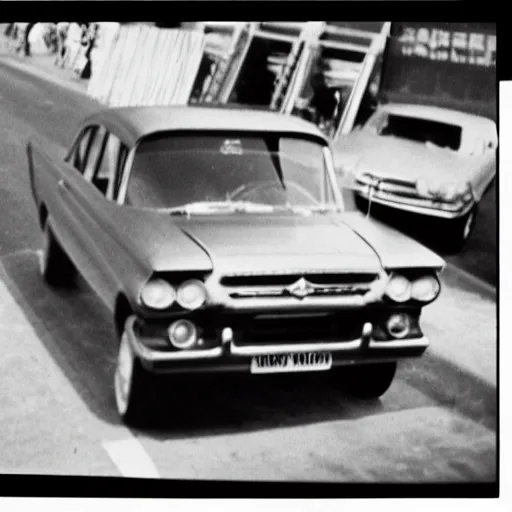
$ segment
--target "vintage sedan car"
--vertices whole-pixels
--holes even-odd
[[[474,226],[478,204],[496,174],[496,154],[498,142],[496,124],[489,118],[438,107],[419,105],[389,103],[380,105],[364,125],[350,134],[337,140],[333,145],[337,172],[346,179],[353,178],[357,204],[362,210],[367,211],[370,199],[374,202],[391,208],[446,220],[444,232],[448,248],[456,250],[461,248],[470,235]]]
[[[422,308],[436,299],[440,291],[439,273],[445,264],[440,257],[412,240],[355,212],[345,212],[327,140],[316,126],[298,118],[267,112],[192,106],[176,107],[127,107],[102,110],[85,120],[67,156],[52,154],[40,144],[30,143],[27,148],[31,183],[44,240],[41,262],[42,277],[51,285],[67,285],[78,270],[111,311],[120,342],[113,387],[119,414],[127,423],[143,420],[146,397],[155,392],[154,381],[159,373],[236,372],[259,374],[307,371],[330,371],[332,375],[350,377],[350,391],[358,397],[375,398],[383,394],[392,382],[399,358],[420,356],[429,344],[419,324]]]

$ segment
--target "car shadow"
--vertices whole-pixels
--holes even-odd
[[[265,377],[255,376],[240,377],[221,375],[183,379],[159,378],[161,392],[157,401],[157,410],[150,427],[144,429],[144,435],[165,439],[225,434],[233,432],[251,431],[337,420],[347,421],[394,411],[441,404],[492,428],[495,409],[491,390],[480,384],[452,373],[446,376],[446,366],[434,359],[402,363],[395,381],[382,400],[366,402],[347,399],[321,374],[307,374]],[[92,413],[109,424],[120,425],[113,398],[112,380],[117,352],[117,345],[108,312],[89,288],[81,280],[71,289],[51,289],[44,284],[38,273],[38,255],[32,251],[3,259],[3,265],[6,275],[5,284],[24,311],[26,317],[51,356]],[[443,384],[446,378],[455,380],[448,386]],[[460,399],[459,394],[465,390],[466,394]],[[467,389],[471,390],[472,396],[467,396]]]

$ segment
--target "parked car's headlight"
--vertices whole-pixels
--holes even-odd
[[[434,197],[439,196],[442,192],[442,184],[429,180],[423,179],[419,179],[416,184],[416,190],[420,196],[427,197]]]
[[[463,183],[451,182],[443,185],[441,189],[441,197],[446,201],[454,201],[458,199],[466,199],[471,197],[471,191],[470,187],[468,183]]]
[[[146,283],[141,292],[141,299],[144,305],[151,308],[159,310],[166,309],[172,305],[176,299],[176,291],[169,283],[162,279],[151,279]]]
[[[445,182],[437,183],[433,181],[421,179],[416,182],[416,190],[419,195],[423,197],[434,198],[438,198],[450,202],[461,198],[465,200],[471,199],[471,189],[469,183],[451,182]]]
[[[399,275],[392,275],[388,282],[386,287],[385,294],[392,300],[396,302],[406,302],[411,299],[411,283],[405,276]]]
[[[205,286],[200,280],[189,280],[184,282],[178,287],[177,296],[177,301],[180,306],[186,309],[192,310],[197,309],[203,305],[207,298],[207,294]]]
[[[441,287],[439,281],[436,276],[432,275],[428,275],[417,279],[413,281],[411,291],[411,297],[416,300],[423,302],[429,302],[435,299],[439,295]]]

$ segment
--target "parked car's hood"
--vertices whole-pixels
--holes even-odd
[[[359,131],[342,138],[333,145],[337,170],[352,172],[357,175],[366,172],[382,178],[394,178],[414,182],[421,178],[434,180],[438,182],[446,180],[461,180],[466,179],[470,163],[467,157],[463,157],[449,150],[416,142],[389,136],[380,136],[365,132]]]

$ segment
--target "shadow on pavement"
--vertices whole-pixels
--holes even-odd
[[[161,438],[179,438],[258,430],[336,420],[349,420],[393,411],[436,405],[444,406],[491,428],[495,428],[495,393],[473,379],[451,368],[441,361],[428,357],[415,361],[402,363],[395,381],[383,400],[370,403],[359,402],[345,399],[339,391],[330,387],[322,374],[305,374],[275,378],[219,376],[188,379],[160,379],[162,386],[157,402],[159,411],[156,418],[155,429],[144,430],[145,435]],[[79,281],[73,290],[50,290],[42,281],[38,273],[37,253],[28,252],[4,259],[3,264],[7,276],[6,285],[22,308],[41,341],[92,413],[104,421],[115,425],[120,423],[114,404],[112,382],[117,347],[108,312],[85,284]]]

